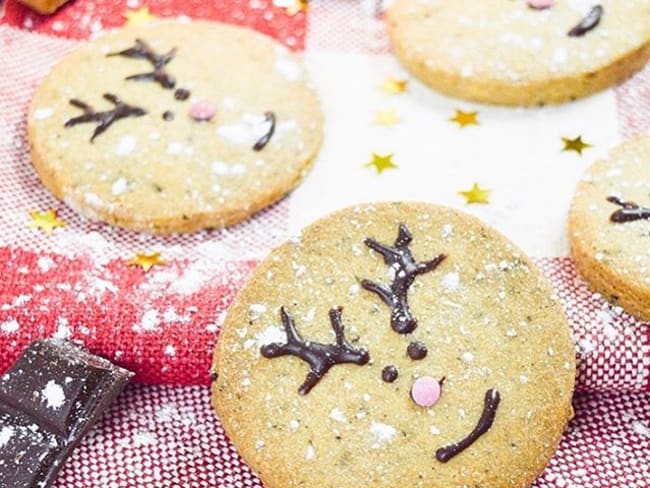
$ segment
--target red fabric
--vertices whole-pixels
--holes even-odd
[[[53,335],[82,343],[91,350],[137,373],[137,380],[146,383],[209,384],[210,360],[217,333],[219,317],[227,308],[256,262],[223,263],[223,267],[202,275],[199,286],[189,279],[186,286],[179,286],[186,274],[192,274],[191,264],[186,260],[173,261],[160,270],[163,274],[158,281],[149,279],[157,273],[155,269],[148,274],[138,267],[127,266],[123,260],[113,260],[98,268],[90,257],[72,258],[0,247],[0,262],[6,263],[0,291],[0,340],[4,343],[0,353],[0,370],[5,371],[32,340]]]
[[[285,10],[274,6],[272,0],[260,0],[253,2],[246,0],[213,1],[195,0],[160,0],[146,4],[152,14],[159,17],[173,17],[185,15],[197,18],[215,20],[250,27],[277,39],[293,49],[303,50],[306,22],[306,15],[300,12],[293,16],[287,14]],[[46,16],[40,15],[14,0],[7,0],[0,7],[0,14],[4,8],[4,15],[0,15],[0,23],[43,34],[78,39],[85,39],[99,30],[123,26],[126,20],[124,13],[128,10],[137,10],[141,2],[124,0],[114,0],[72,1],[53,14]]]
[[[92,350],[136,372],[139,382],[191,385],[209,383],[208,371],[219,325],[234,296],[256,264],[256,260],[225,262],[215,269],[199,264],[200,270],[188,260],[176,260],[163,267],[154,268],[147,273],[139,268],[127,266],[121,258],[100,266],[90,257],[70,257],[5,247],[0,249],[0,262],[6,263],[0,288],[0,337],[6,344],[0,351],[0,370],[5,370],[33,339],[54,334],[82,342]],[[564,306],[578,346],[578,391],[627,391],[648,389],[650,374],[650,335],[648,327],[591,292],[579,278],[570,258],[545,258],[536,261],[549,278]]]
[[[40,17],[11,0],[0,3],[0,250],[0,370],[4,370],[32,339],[54,334],[83,342],[87,347],[137,372],[139,382],[181,384],[130,387],[74,453],[57,484],[57,488],[172,487],[258,487],[262,486],[241,460],[225,436],[209,405],[208,376],[211,352],[225,310],[258,260],[239,256],[262,255],[285,238],[290,202],[288,198],[244,224],[224,232],[200,233],[189,236],[147,237],[84,220],[44,190],[30,165],[25,135],[25,114],[35,86],[55,61],[100,27],[122,26],[127,5],[137,10],[143,3],[136,0],[75,0],[51,17]],[[546,472],[534,485],[539,488],[647,487],[650,476],[650,392],[642,392],[650,387],[650,324],[637,321],[587,290],[569,258],[544,258],[537,261],[565,307],[578,347],[578,394],[575,399],[576,416]],[[147,6],[157,16],[189,15],[250,26],[271,35],[293,49],[304,50],[309,27],[313,47],[322,44],[372,55],[389,53],[386,32],[363,19],[371,2],[347,0],[312,2],[321,19],[317,23],[301,13],[291,17],[267,0],[200,1],[151,0]],[[616,90],[622,134],[630,135],[650,128],[650,67]],[[28,209],[47,210],[56,207],[67,226],[52,238],[26,226]],[[139,251],[161,251],[169,265],[144,272],[123,262]]]
[[[210,406],[209,389],[204,387],[135,386],[128,389],[99,424],[78,447],[64,469],[56,486],[61,488],[166,487],[199,488],[217,487],[230,488],[262,488],[260,482],[238,456],[223,431]],[[574,402],[576,414],[563,439],[560,448],[541,477],[534,483],[534,488],[647,488],[650,471],[650,393],[632,394],[611,393],[598,395],[577,395]]]

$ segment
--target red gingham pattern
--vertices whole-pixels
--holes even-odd
[[[127,390],[76,450],[63,471],[56,488],[180,487],[187,488],[262,488],[261,483],[243,462],[227,439],[211,408],[209,388],[203,387],[134,386]],[[648,408],[650,393],[631,395],[622,394],[578,395],[574,401],[576,416],[570,424],[559,449],[542,476],[534,483],[534,488],[647,488],[650,471],[650,415]]]
[[[61,475],[57,488],[178,487],[262,487],[238,456],[211,411],[207,385],[211,351],[225,310],[261,256],[287,237],[289,198],[231,230],[187,236],[148,237],[84,220],[43,190],[28,160],[24,122],[34,87],[56,60],[101,28],[123,25],[125,8],[140,8],[141,0],[76,0],[51,17],[39,17],[12,0],[0,1],[0,217],[1,226],[0,255],[3,271],[0,283],[0,370],[4,370],[33,338],[55,334],[85,343],[90,349],[138,372],[139,381],[196,386],[131,386],[74,453]],[[535,488],[650,487],[650,391],[650,331],[650,326],[611,306],[584,286],[569,258],[543,258],[536,261],[551,282],[566,311],[578,346],[578,393],[574,399],[576,413],[558,451]],[[267,0],[235,0],[228,2],[153,0],[147,3],[154,15],[210,18],[253,27],[270,35],[296,50],[349,48],[370,55],[389,54],[388,37],[372,0],[312,0],[310,13],[290,16]],[[626,136],[650,129],[650,66],[616,90],[622,135]],[[26,226],[27,210],[57,208],[67,226],[48,237]],[[123,263],[137,251],[161,251],[169,264],[146,273]]]

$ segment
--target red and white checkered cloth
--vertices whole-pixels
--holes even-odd
[[[391,56],[385,30],[372,0],[313,0],[309,12],[291,16],[268,0],[232,0],[228,2],[157,0],[76,0],[51,17],[41,18],[10,0],[0,1],[0,315],[0,371],[6,369],[27,344],[37,337],[53,335],[74,340],[134,371],[143,385],[130,387],[75,453],[62,474],[57,487],[261,487],[230,445],[209,406],[208,373],[211,354],[225,310],[259,259],[307,221],[325,209],[308,194],[317,178],[318,193],[335,208],[351,202],[342,185],[328,190],[326,168],[337,164],[343,146],[360,169],[371,151],[379,151],[390,137],[366,128],[373,109],[398,107],[402,117],[434,124],[431,114],[444,116],[449,107],[467,107],[463,102],[443,100],[412,81],[414,96],[426,97],[427,103],[399,105],[375,97],[377,77],[400,72]],[[50,66],[82,40],[123,23],[125,11],[147,6],[154,15],[208,18],[249,26],[271,35],[298,52],[303,52],[323,97],[328,123],[325,146],[313,173],[295,194],[231,230],[185,236],[149,237],[82,219],[44,190],[30,164],[25,136],[25,118],[33,90]],[[579,349],[578,393],[575,400],[576,416],[550,466],[535,487],[650,487],[650,370],[650,324],[638,321],[594,295],[579,278],[561,243],[552,248],[538,244],[544,239],[563,240],[563,222],[559,222],[578,176],[590,161],[559,159],[555,162],[565,176],[552,174],[560,213],[546,215],[554,227],[541,224],[543,234],[532,233],[516,212],[521,203],[515,186],[504,177],[482,172],[479,159],[466,169],[461,166],[475,154],[465,154],[452,169],[433,168],[449,187],[463,170],[472,172],[471,178],[486,178],[495,190],[494,203],[487,209],[469,209],[499,228],[534,255],[565,306]],[[604,153],[614,140],[650,129],[650,66],[619,88],[592,100],[536,113],[522,122],[521,111],[481,108],[481,115],[498,121],[500,132],[534,122],[555,141],[555,121],[576,121],[565,130],[591,130],[591,142]],[[421,197],[458,206],[441,188],[406,188],[402,196],[373,175],[342,166],[366,199]],[[48,236],[26,226],[28,211],[56,209],[67,226]],[[123,262],[139,251],[160,251],[169,264],[146,273]],[[488,121],[476,132],[445,134],[450,124],[440,125],[440,146],[472,137],[477,145],[494,137]],[[397,136],[392,148],[403,174],[434,170],[411,167],[398,157],[409,152],[406,136]],[[354,105],[337,100],[342,85],[369,95],[354,96]],[[613,121],[608,133],[589,123],[592,114]],[[355,140],[350,140],[344,121],[354,123]],[[323,67],[329,64],[340,70],[332,75]],[[506,160],[504,174],[514,167]]]

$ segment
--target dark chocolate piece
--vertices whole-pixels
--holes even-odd
[[[410,358],[414,360],[419,360],[424,359],[427,355],[428,351],[427,346],[423,343],[419,341],[412,341],[407,348],[407,353]]]
[[[445,463],[463,451],[470,446],[481,436],[490,429],[493,423],[500,400],[500,395],[498,391],[494,389],[488,389],[485,395],[483,411],[478,423],[472,432],[459,442],[440,448],[436,452],[436,459],[441,462]]]
[[[591,10],[586,17],[585,17],[575,26],[568,32],[568,36],[573,37],[579,37],[583,36],[590,31],[596,27],[599,23],[604,12],[603,6],[599,5],[595,5]]]
[[[269,124],[267,131],[253,146],[253,150],[260,151],[267,145],[274,133],[276,124],[276,118],[274,113],[268,110],[265,114],[265,122]]]
[[[94,142],[94,139],[105,131],[115,122],[123,118],[132,117],[140,117],[147,113],[144,109],[124,103],[115,94],[105,93],[103,98],[113,104],[115,108],[107,111],[97,112],[89,105],[79,100],[75,99],[70,100],[70,104],[85,111],[83,115],[69,119],[65,123],[65,127],[68,128],[83,123],[96,122],[98,123],[89,142]]]
[[[140,39],[136,39],[135,46],[119,52],[111,53],[107,54],[108,57],[117,56],[139,59],[144,59],[150,62],[154,69],[152,72],[144,73],[128,76],[125,80],[142,81],[154,81],[158,83],[165,89],[173,89],[176,83],[174,78],[165,72],[165,67],[174,57],[177,51],[176,47],[165,54],[156,54],[145,42]]]
[[[274,358],[289,355],[297,357],[310,364],[310,370],[304,382],[299,389],[300,394],[305,395],[324,377],[331,367],[340,364],[349,363],[364,365],[369,361],[369,353],[364,349],[354,347],[345,339],[344,328],[341,318],[342,307],[332,308],[329,312],[329,318],[336,337],[336,344],[323,344],[304,340],[298,333],[292,316],[282,307],[280,312],[282,321],[287,337],[287,343],[273,343],[262,346],[260,350],[262,355],[267,358]]]
[[[0,487],[46,488],[52,485],[73,449],[126,385],[134,374],[63,341],[51,339],[35,341],[25,350],[12,367],[0,380]]]
[[[385,367],[384,367],[382,371],[382,380],[385,382],[389,383],[393,383],[397,378],[399,374],[398,370],[397,369],[394,365],[389,365]]]
[[[166,121],[172,121],[174,118],[174,113],[171,111],[165,111],[162,116],[162,118]]]
[[[189,90],[182,88],[177,88],[174,93],[174,97],[176,100],[183,101],[187,100],[190,97],[191,93]]]
[[[634,202],[626,202],[614,196],[609,196],[606,200],[621,207],[621,209],[615,211],[610,217],[610,221],[617,223],[623,223],[641,220],[650,220],[650,208],[641,207]]]
[[[408,246],[413,238],[405,224],[400,224],[397,238],[393,247],[389,247],[370,238],[365,239],[366,246],[382,255],[386,264],[394,270],[394,279],[390,286],[373,282],[368,280],[362,280],[361,284],[363,288],[378,295],[391,310],[391,328],[400,334],[407,334],[413,332],[417,326],[417,321],[410,311],[408,301],[408,290],[413,283],[416,276],[432,271],[447,257],[443,253],[431,260],[420,263],[416,263]]]

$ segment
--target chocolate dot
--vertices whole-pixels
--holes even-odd
[[[190,94],[191,94],[189,90],[182,88],[178,88],[180,89],[176,89],[174,93],[174,97],[176,100],[183,101],[187,100],[190,96]]]
[[[210,375],[211,382],[216,382],[218,379],[218,374],[215,372],[211,372]]]
[[[387,365],[389,366],[384,367],[382,371],[382,380],[385,382],[390,383],[394,382],[397,378],[399,373],[396,367],[392,365]]]
[[[425,344],[419,341],[414,341],[409,344],[407,349],[407,353],[410,358],[414,360],[420,360],[426,357],[428,352],[427,347]]]
[[[174,119],[174,113],[170,111],[165,111],[162,116],[165,121],[170,121]]]

